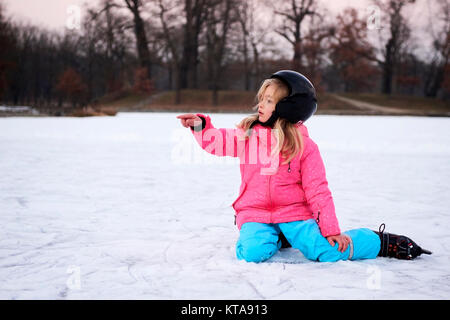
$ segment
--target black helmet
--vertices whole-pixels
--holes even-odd
[[[296,123],[300,121],[304,122],[316,112],[317,108],[316,90],[310,81],[303,75],[295,71],[289,70],[282,70],[272,74],[271,78],[275,78],[279,79],[285,83],[289,90],[289,95],[278,102],[274,113],[278,115],[279,117],[287,119],[290,123]]]
[[[311,95],[315,97],[316,95],[314,86],[312,84],[305,76],[298,72],[290,70],[282,70],[272,74],[270,78],[277,78],[281,80],[288,86],[289,90],[289,96],[296,94],[306,94]]]

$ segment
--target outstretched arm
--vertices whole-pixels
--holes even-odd
[[[200,125],[202,125],[201,129],[205,128],[204,127],[205,119],[193,114],[181,114],[183,115],[178,115],[177,118],[181,120],[181,124],[185,127],[191,127],[192,130],[198,131],[200,127]]]
[[[190,127],[192,133],[193,133],[196,140],[203,149],[209,153],[218,156],[225,156],[238,157],[238,143],[237,139],[238,129],[227,129],[223,128],[217,129],[212,125],[210,117],[202,114],[197,114],[183,114],[176,117],[181,120],[181,124],[185,127]]]

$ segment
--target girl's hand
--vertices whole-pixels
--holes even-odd
[[[326,238],[332,247],[333,246],[336,244],[333,242],[337,242],[338,244],[338,251],[343,252],[346,250],[351,240],[348,236],[340,234],[341,235],[330,236],[326,237]]]
[[[193,114],[183,114],[176,117],[179,119],[181,119],[181,123],[184,127],[189,128],[187,127],[195,126],[201,124],[202,124],[202,122],[201,118]]]

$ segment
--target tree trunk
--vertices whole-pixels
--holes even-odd
[[[174,77],[175,83],[174,82],[175,88],[175,103],[176,105],[180,105],[181,103],[181,98],[182,78],[180,75],[181,67],[178,65],[176,65],[176,61],[173,66],[174,73]]]
[[[201,0],[185,0],[185,6],[184,10],[186,19],[186,23],[184,26],[183,54],[181,67],[182,71],[180,75],[182,78],[182,88],[189,88],[194,89],[198,87],[197,78],[198,54],[198,40],[205,18],[205,13],[207,1]]]
[[[244,65],[244,87],[246,91],[249,91],[250,89],[250,73],[251,73],[249,61],[249,53],[247,40],[247,36],[244,30],[243,45]]]
[[[295,42],[294,49],[294,56],[292,62],[292,66],[293,70],[298,71],[300,71],[302,68],[301,57],[302,59],[301,48],[301,44],[300,40],[298,40]]]
[[[221,17],[220,21],[218,22],[213,19],[209,21],[207,33],[208,67],[208,72],[210,75],[212,91],[212,102],[214,106],[218,106],[218,95],[219,83],[223,69],[223,60],[225,53],[229,30],[232,23],[231,10],[234,3],[232,0],[223,0],[224,7],[218,9]],[[214,11],[213,11],[212,17],[214,18]],[[216,8],[211,9],[215,10]]]
[[[184,88],[189,88],[193,87],[191,75],[193,70],[195,67],[193,60],[194,50],[195,50],[194,45],[193,36],[189,26],[186,25],[184,35],[183,54],[181,62],[180,71],[180,76],[181,88],[186,89]]]
[[[248,55],[246,51],[244,58],[244,68],[245,72],[244,77],[245,77],[244,81],[244,85],[245,91],[249,91],[250,89],[250,82],[251,72],[250,68]],[[247,48],[244,50],[247,51]]]
[[[214,81],[214,82],[212,90],[212,102],[213,106],[218,106],[219,102],[218,93],[218,88],[217,81]]]
[[[390,95],[392,92],[392,83],[394,63],[394,59],[393,55],[395,39],[391,38],[387,43],[385,48],[386,48],[385,56],[384,61],[382,65],[382,93]]]
[[[192,19],[193,21],[192,12],[192,4],[191,0],[185,0],[185,7],[184,12],[185,10],[186,24],[184,25],[183,44],[183,53],[180,64],[179,80],[181,88],[188,88],[188,75],[190,71],[190,60],[191,60],[190,56],[192,53],[192,35],[191,37],[192,31]]]
[[[195,89],[199,88],[198,87],[197,67],[198,65],[198,34],[195,34],[192,40],[192,49],[189,61],[190,69],[188,80],[188,88]]]
[[[386,64],[383,66],[382,75],[382,93],[390,95],[392,92],[392,83],[393,73],[392,66]]]
[[[135,31],[137,42],[137,46],[138,54],[141,66],[147,68],[147,72],[148,78],[151,78],[152,73],[151,66],[150,55],[147,43],[147,39],[145,31],[144,24],[139,14],[140,13],[136,13],[134,21],[135,25]]]
[[[445,74],[445,70],[444,66],[440,68],[438,68],[434,73],[433,71],[433,75],[430,80],[426,83],[425,84],[425,91],[424,93],[426,97],[429,97],[436,98],[443,82]]]
[[[124,0],[129,9],[133,13],[134,30],[136,41],[138,56],[139,61],[141,66],[147,69],[147,75],[150,80],[152,74],[151,65],[150,53],[148,47],[147,39],[144,22],[141,17],[139,9],[140,5],[138,0]]]
[[[259,56],[259,52],[257,46],[257,44],[252,42],[253,54],[253,64],[255,72],[254,73],[256,81],[254,83],[254,89],[257,90],[259,85],[259,82],[261,78],[260,65]]]

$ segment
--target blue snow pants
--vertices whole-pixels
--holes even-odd
[[[343,233],[350,237],[352,241],[344,252],[338,251],[338,244],[331,246],[327,239],[321,235],[320,229],[314,219],[275,224],[268,224],[253,222],[248,222],[243,224],[240,231],[240,235],[236,247],[236,255],[239,260],[244,260],[248,262],[262,262],[273,256],[281,248],[281,243],[278,239],[281,230],[293,248],[297,249],[308,259],[323,262],[333,262],[341,260],[347,260],[370,259],[376,258],[379,252],[381,243],[378,235],[374,232],[366,228],[353,229]]]

